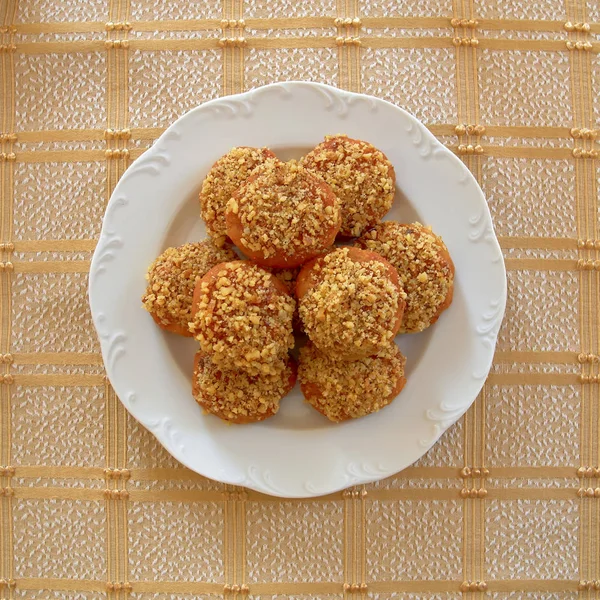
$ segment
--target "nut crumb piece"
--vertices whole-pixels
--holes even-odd
[[[192,390],[193,396],[202,408],[224,420],[237,424],[261,421],[278,413],[280,400],[293,388],[296,378],[296,364],[290,356],[279,364],[270,374],[250,375],[242,370],[223,370],[212,361],[210,357],[199,351],[195,356]]]
[[[441,238],[433,233],[430,227],[426,227],[417,222],[410,225],[390,221],[381,223],[366,233],[356,242],[359,247],[379,253],[396,267],[402,284],[407,294],[407,304],[400,331],[408,333],[420,332],[435,322],[443,311],[451,304],[453,294],[454,266],[447,249]]]
[[[227,234],[249,258],[263,266],[285,268],[298,266],[329,249],[335,240],[341,221],[339,203],[330,187],[294,161],[286,163],[268,160],[257,168],[246,182],[234,193],[227,206],[226,213]]]
[[[338,361],[318,350],[315,345],[310,342],[300,350],[298,375],[303,393],[308,402],[331,421],[338,422],[371,414],[390,404],[402,390],[406,382],[404,371],[406,360],[396,345],[392,344],[380,352],[377,356],[367,357],[354,362]]]
[[[198,243],[191,243],[178,247],[168,248],[151,264],[146,275],[148,286],[142,298],[143,305],[161,328],[190,337],[188,326],[192,313],[192,301],[196,280],[204,276],[213,266],[226,261],[237,258],[230,246],[218,248],[209,240]]]
[[[320,350],[341,360],[354,360],[377,353],[391,344],[400,325],[406,297],[399,283],[396,271],[387,261],[373,252],[345,247],[334,251],[305,265],[298,277],[297,290],[300,317],[308,336]]]
[[[267,148],[236,147],[218,160],[209,171],[203,183],[199,197],[202,217],[206,223],[207,231],[217,245],[222,245],[226,240],[225,207],[235,191],[244,183],[256,167],[269,159],[276,159],[275,155]]]
[[[202,349],[219,368],[244,370],[251,375],[275,373],[287,359],[287,353],[294,345],[292,326],[295,302],[282,283],[269,273],[248,261],[234,261],[215,266],[198,282],[194,295],[193,317],[189,325],[190,330],[200,343]]]
[[[301,162],[306,168],[329,184],[340,201],[342,220],[340,235],[348,237],[359,236],[366,229],[378,223],[391,207],[395,193],[395,174],[393,166],[384,154],[369,143],[342,135],[326,136],[325,141],[316,146],[312,151],[302,158]]]

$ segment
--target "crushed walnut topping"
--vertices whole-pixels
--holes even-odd
[[[353,418],[358,418],[378,411],[392,402],[405,384],[404,371],[406,359],[395,344],[391,344],[376,356],[367,357],[354,362],[340,361],[318,350],[316,346],[310,342],[300,349],[298,375],[302,390],[308,402],[331,421],[337,422]]]
[[[340,226],[340,214],[338,200],[329,187],[294,161],[287,162],[267,161],[255,169],[253,174],[234,194],[227,204],[226,217],[228,235],[256,262],[264,260],[270,266],[296,266],[325,251],[332,245]],[[286,261],[282,264],[269,264],[268,260],[281,258]]]
[[[211,268],[220,263],[237,258],[230,246],[218,248],[209,239],[199,243],[189,243],[179,247],[171,247],[164,251],[150,266],[146,275],[148,285],[145,293],[142,298],[143,306],[163,326],[177,325],[186,331],[191,318],[193,294],[197,279],[203,277]]]
[[[319,349],[341,360],[351,360],[375,354],[392,343],[397,329],[397,324],[403,308],[405,295],[398,283],[393,281],[390,275],[390,266],[379,260],[356,261],[350,254],[357,249],[346,248],[337,249],[306,267],[310,275],[310,284],[307,290],[299,299],[299,313],[306,333]]]
[[[199,342],[203,351],[211,356],[214,363],[220,367],[241,369],[252,375],[274,373],[287,355],[288,350],[295,346],[292,330],[292,319],[295,307],[295,300],[276,285],[273,275],[247,261],[233,261],[217,266],[198,282],[199,288],[196,292],[198,301],[196,313],[189,324],[190,330]]]
[[[276,159],[275,155],[267,148],[236,147],[218,160],[209,171],[203,183],[199,197],[202,217],[205,221],[208,233],[217,245],[222,245],[226,240],[225,208],[234,191],[238,189],[248,178],[256,167],[269,159]]]
[[[409,225],[391,221],[381,223],[363,235],[357,242],[358,247],[374,251],[380,254],[396,267],[402,284],[407,294],[407,303],[400,332],[410,333],[422,331],[435,321],[441,312],[449,303],[453,289],[454,267],[446,247],[440,237],[434,234],[431,229],[417,222]]]
[[[291,296],[295,296],[295,290],[297,277],[300,271],[300,266],[295,268],[285,269],[274,269],[271,271],[274,276],[285,285],[288,290]]]
[[[273,269],[272,272],[277,279],[283,283],[293,297],[296,297],[296,283],[298,275],[302,267],[295,267],[297,268],[285,269]],[[293,328],[296,333],[303,333],[303,326],[299,316],[298,308],[298,304],[297,302],[293,318]]]
[[[252,375],[240,370],[223,370],[206,354],[200,352],[196,354],[193,384],[193,395],[197,402],[207,411],[225,420],[236,423],[256,422],[267,418],[278,412],[280,400],[291,390],[295,381],[295,366],[291,358],[276,365],[271,373]]]
[[[340,234],[349,237],[359,236],[366,229],[378,223],[391,207],[395,192],[395,173],[392,165],[385,155],[369,143],[349,138],[345,135],[327,136],[327,137],[300,161],[306,168],[329,184],[340,201],[342,220]]]

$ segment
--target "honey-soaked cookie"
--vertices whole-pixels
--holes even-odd
[[[225,210],[227,203],[237,189],[245,182],[256,167],[268,160],[277,160],[276,156],[267,148],[236,147],[216,161],[208,173],[203,183],[199,197],[202,217],[205,222],[208,233],[217,246],[224,244],[227,238],[225,218]]]
[[[359,247],[379,253],[396,267],[400,280],[407,295],[406,305],[400,333],[414,333],[422,331],[437,321],[444,310],[449,307],[453,299],[454,281],[454,265],[447,249],[441,238],[434,233],[430,227],[426,227],[419,223],[405,224],[390,221],[381,223],[366,233],[356,242]]]
[[[278,412],[281,399],[295,386],[297,369],[295,361],[290,357],[278,364],[272,372],[253,375],[241,370],[223,370],[207,355],[200,350],[195,357],[192,385],[192,393],[198,404],[208,412],[228,422],[240,424],[265,420]]]
[[[287,163],[268,161],[255,169],[251,176],[233,195],[227,206],[226,213],[227,234],[249,259],[265,267],[290,268],[298,266],[330,249],[340,228],[340,216],[339,203],[329,186],[294,161]]]
[[[329,136],[301,159],[301,163],[310,171],[329,184],[340,201],[342,222],[339,234],[346,237],[355,237],[360,235],[367,229],[378,223],[391,207],[395,193],[395,170],[385,154],[367,142],[350,138],[344,135]]]
[[[234,260],[236,256],[230,246],[218,248],[209,239],[198,243],[190,243],[177,247],[168,248],[151,264],[146,275],[148,283],[146,291],[142,298],[143,306],[162,329],[186,336],[191,336],[188,326],[192,313],[193,294],[197,280],[205,275],[213,266],[226,261]]]
[[[294,347],[292,325],[295,303],[284,284],[271,274],[248,261],[233,261],[218,265],[212,269],[197,283],[194,295],[193,315],[189,327],[203,350],[219,368],[244,370],[251,375],[275,373],[287,359],[288,350]]]
[[[322,352],[310,342],[300,349],[298,377],[305,399],[318,411],[332,421],[338,422],[361,417],[378,411],[391,403],[402,390],[406,382],[404,371],[406,360],[396,345],[392,344],[375,356],[367,357],[354,362],[340,361],[329,355]]]
[[[377,353],[391,344],[400,326],[404,310],[406,296],[399,282],[398,275],[394,267],[378,254],[356,248],[344,247],[336,250],[305,265],[298,276],[296,291],[299,305],[299,312],[306,334],[321,351],[339,360],[357,360]]]

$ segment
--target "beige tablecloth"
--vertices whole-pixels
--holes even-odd
[[[487,597],[500,600],[596,598],[600,589],[599,270],[597,155],[600,7],[595,0],[309,0],[1,0],[0,5],[1,230],[0,427],[0,597],[25,599],[168,598],[298,598],[448,599]],[[316,500],[286,502],[209,481],[184,470],[126,413],[106,380],[87,303],[87,272],[108,197],[125,168],[180,114],[208,99],[284,79],[314,80],[379,96],[407,108],[465,160],[486,194],[508,267],[509,302],[491,376],[474,406],[419,463],[394,478]]]

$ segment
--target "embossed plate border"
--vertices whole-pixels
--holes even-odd
[[[506,301],[506,272],[487,205],[479,186],[464,164],[409,113],[383,100],[314,83],[288,82],[261,87],[243,94],[210,101],[179,118],[124,174],[109,201],[99,242],[92,261],[89,290],[92,317],[99,336],[108,377],[127,410],[151,431],[172,455],[189,468],[209,478],[283,497],[313,497],[390,476],[417,461],[472,404],[487,378]],[[405,390],[392,405],[376,415],[337,426],[305,418],[298,390],[273,419],[253,426],[229,427],[213,417],[202,415],[190,394],[190,377],[173,358],[168,340],[140,307],[146,266],[164,249],[165,231],[172,227],[186,202],[196,193],[205,174],[216,159],[235,145],[270,146],[275,152],[289,148],[310,148],[326,134],[341,133],[370,141],[386,153],[395,166],[398,186],[419,217],[443,236],[457,267],[454,304],[428,333],[399,338],[402,349],[407,344],[411,370]],[[400,200],[389,216],[406,219]]]

